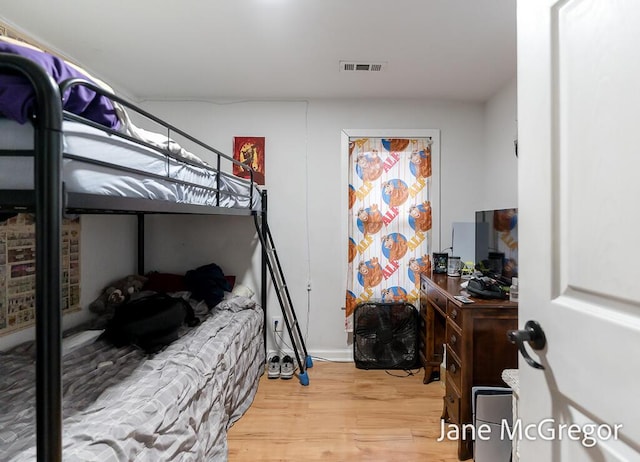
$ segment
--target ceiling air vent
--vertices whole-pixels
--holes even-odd
[[[386,66],[386,62],[364,62],[344,61],[340,61],[340,71],[357,72],[378,72],[384,70]]]

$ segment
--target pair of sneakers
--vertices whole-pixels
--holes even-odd
[[[269,360],[268,369],[268,379],[275,379],[279,378],[287,380],[293,377],[294,370],[293,359],[289,355],[285,355],[282,359],[277,355],[275,355]]]

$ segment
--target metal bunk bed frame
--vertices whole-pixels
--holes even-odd
[[[0,69],[22,74],[29,80],[35,91],[34,149],[28,153],[34,157],[34,190],[0,190],[0,214],[27,212],[34,212],[36,233],[36,322],[35,326],[36,346],[36,416],[37,460],[41,462],[62,461],[62,328],[61,233],[62,217],[66,212],[91,214],[102,213],[125,213],[136,214],[138,218],[138,243],[137,256],[138,272],[144,275],[144,215],[150,213],[177,214],[220,214],[253,215],[266,224],[266,190],[261,192],[262,206],[260,211],[253,211],[253,173],[250,168],[249,203],[247,208],[214,207],[132,198],[66,193],[62,179],[62,164],[63,154],[62,118],[78,120],[112,134],[152,148],[171,158],[175,155],[62,110],[61,96],[71,85],[83,85],[141,114],[166,128],[168,134],[175,132],[217,155],[217,188],[197,187],[215,191],[219,206],[220,190],[221,160],[225,159],[246,169],[246,165],[209,146],[125,100],[83,80],[71,79],[58,86],[42,67],[26,58],[14,54],[0,53]],[[267,264],[263,248],[261,267],[261,302],[266,323],[266,304]],[[116,168],[112,164],[82,159],[82,161]],[[5,152],[5,155],[25,155],[21,152]],[[266,327],[263,331],[263,340],[266,349]],[[180,158],[180,162],[191,163]]]

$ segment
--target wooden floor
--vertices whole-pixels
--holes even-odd
[[[453,441],[438,442],[444,390],[440,382],[423,385],[423,369],[413,376],[396,377],[377,370],[359,370],[351,363],[314,362],[314,367],[308,370],[309,386],[302,386],[296,376],[292,380],[268,379],[266,372],[261,380],[255,400],[249,410],[228,432],[229,462],[260,461],[402,461],[457,462],[457,445]],[[388,371],[391,375],[405,375],[405,371]]]

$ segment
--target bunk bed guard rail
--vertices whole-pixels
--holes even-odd
[[[221,175],[225,174],[222,169],[222,163],[223,159],[249,172],[248,185],[254,185],[254,172],[251,167],[188,134],[182,130],[157,117],[145,110],[91,82],[80,78],[70,78],[60,84],[60,94],[64,94],[74,86],[83,86],[133,111],[148,120],[162,127],[166,132],[168,146],[173,132],[179,135],[216,156],[216,165],[215,170],[219,173],[216,178],[216,190],[217,206],[220,206]],[[187,158],[179,158],[169,150],[160,150],[157,146],[95,122],[78,115],[65,111],[65,118],[78,121],[113,135],[157,151],[161,151],[169,158],[173,158],[187,164],[198,166],[199,164]],[[253,187],[249,187],[249,209],[253,201]],[[200,185],[199,187],[205,189],[213,189]]]

